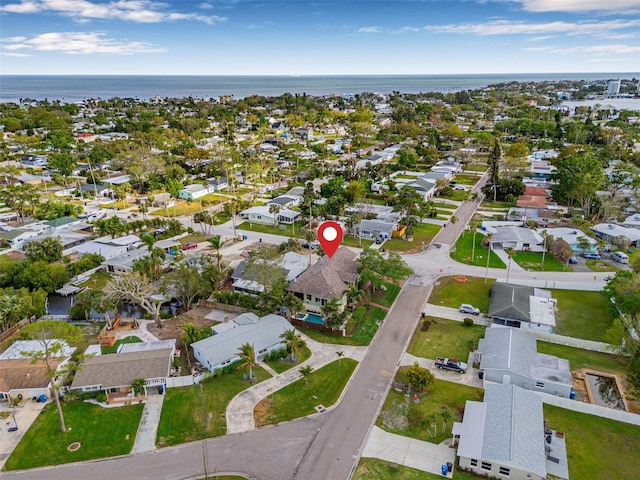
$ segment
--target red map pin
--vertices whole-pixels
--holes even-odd
[[[319,227],[317,233],[318,240],[326,254],[327,254],[330,259],[335,253],[341,244],[343,237],[342,227],[337,222],[331,221],[324,221]]]

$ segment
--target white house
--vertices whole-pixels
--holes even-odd
[[[633,228],[629,228],[614,224],[598,224],[592,227],[592,229],[595,233],[597,237],[601,238],[608,242],[612,242],[614,238],[619,237],[619,236],[628,238],[632,246],[640,246],[640,230]]]
[[[555,228],[541,228],[537,229],[537,233],[541,236],[544,231],[549,235],[553,236],[556,239],[561,239],[566,241],[574,252],[596,252],[598,244],[596,240],[590,237],[580,230],[575,228],[559,227]],[[585,242],[585,249],[581,245],[581,240]]]
[[[245,313],[240,315],[233,320],[235,326],[220,333],[191,344],[196,359],[210,371],[214,371],[240,359],[239,352],[240,347],[247,343],[252,345],[258,359],[263,358],[265,354],[284,346],[282,335],[285,331],[293,328],[285,318],[274,314],[270,314],[261,318],[253,313]]]
[[[252,222],[272,225],[276,223],[282,223],[291,224],[300,216],[300,212],[298,212],[284,208],[277,213],[271,213],[269,210],[270,206],[255,206],[239,212],[240,217]]]
[[[179,193],[178,197],[182,199],[189,200],[194,200],[200,198],[216,191],[216,187],[212,185],[206,186],[199,184],[193,184],[185,186]]]

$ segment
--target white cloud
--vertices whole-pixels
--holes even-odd
[[[526,48],[525,50],[529,52],[540,53],[550,53],[566,55],[573,55],[583,53],[606,56],[622,55],[635,54],[640,53],[640,46],[635,45],[615,44],[603,44],[601,45],[587,45],[568,47],[551,46]]]
[[[368,26],[366,27],[362,27],[358,29],[358,32],[361,33],[379,33],[381,32],[381,28],[377,26]]]
[[[435,32],[465,34],[474,34],[483,36],[496,35],[512,35],[516,34],[527,35],[539,35],[563,33],[570,35],[592,35],[630,28],[640,28],[640,19],[636,20],[629,20],[591,21],[575,23],[562,21],[539,23],[518,22],[503,20],[480,23],[437,25],[429,25],[424,27],[425,30]]]
[[[71,32],[49,32],[29,38],[23,37],[15,37],[0,39],[0,50],[12,52],[18,50],[50,52],[75,55],[88,54],[113,54],[128,55],[142,53],[156,53],[166,51],[163,47],[144,42],[125,42],[106,37],[104,33],[94,32],[83,33]]]
[[[544,36],[539,36],[526,39],[526,41],[534,42],[546,40],[554,38],[554,35],[542,35]]]
[[[519,2],[525,10],[533,12],[575,12],[598,11],[616,11],[620,12],[637,8],[640,8],[640,0],[541,0],[515,0]]]
[[[139,23],[157,23],[166,21],[193,20],[211,24],[215,24],[225,21],[226,18],[214,15],[209,16],[193,13],[178,13],[161,10],[165,4],[144,0],[114,0],[104,3],[98,3],[87,0],[21,0],[20,3],[16,3],[0,6],[0,12],[19,13],[53,12],[63,16],[68,16],[80,21],[88,19],[114,19]]]
[[[9,52],[0,52],[0,55],[5,56],[12,57],[16,57],[20,58],[29,57],[33,56],[33,55],[21,53]]]

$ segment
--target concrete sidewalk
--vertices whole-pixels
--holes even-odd
[[[156,449],[156,439],[159,422],[165,395],[154,393],[148,395],[138,428],[135,440],[131,453],[133,454],[151,451]]]
[[[435,444],[407,437],[389,433],[374,425],[362,452],[362,457],[376,458],[397,464],[442,476],[442,466],[450,462],[455,464],[456,450],[449,447],[450,439],[439,444]],[[446,477],[453,478],[453,472],[449,472]]]
[[[46,404],[54,402],[51,400],[46,403],[35,402],[29,399],[24,399],[21,405],[13,410],[15,417],[15,425],[13,416],[8,417],[0,422],[0,469],[2,468],[13,451],[31,426]],[[8,432],[9,428],[15,426],[16,423],[19,429],[14,432]],[[54,404],[49,408],[55,408]]]
[[[301,367],[309,365],[316,370],[338,359],[338,352],[343,352],[344,356],[361,362],[368,347],[360,347],[343,345],[325,344],[319,343],[307,337],[302,335],[312,354],[308,360],[280,374],[275,375],[269,379],[258,384],[240,393],[228,404],[226,412],[227,434],[245,432],[255,429],[254,416],[254,410],[257,404],[264,398],[301,378],[299,371]]]

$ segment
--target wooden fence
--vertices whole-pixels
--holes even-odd
[[[36,321],[36,317],[34,316],[21,320],[17,323],[5,331],[0,333],[0,343],[11,337],[18,332],[25,326]]]

